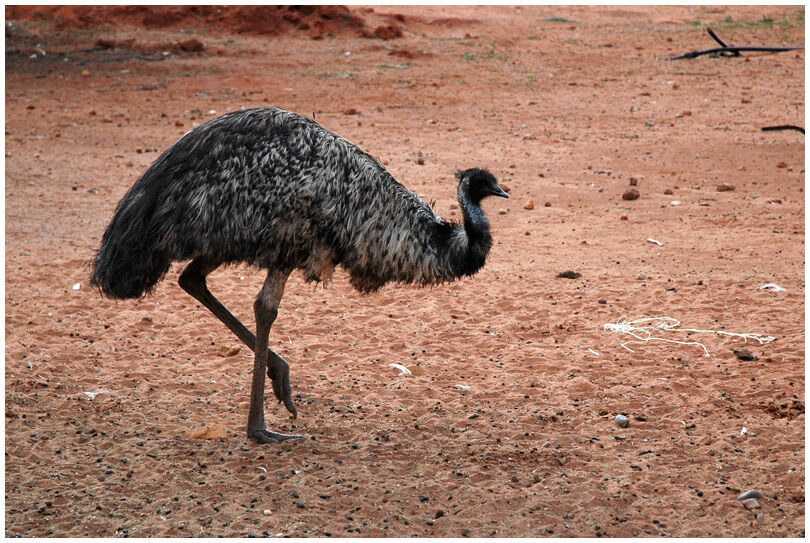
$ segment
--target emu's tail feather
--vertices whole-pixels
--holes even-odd
[[[94,260],[90,283],[99,288],[102,294],[116,299],[137,298],[152,291],[157,283],[169,269],[172,259],[166,251],[158,246],[154,233],[150,232],[149,224],[157,199],[156,191],[148,190],[151,170],[133,186],[120,202],[111,221],[102,238],[101,246]]]

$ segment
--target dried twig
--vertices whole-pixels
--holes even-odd
[[[803,134],[805,133],[805,129],[801,127],[793,125],[780,125],[774,126],[762,127],[761,130],[765,132],[772,131],[776,131],[793,130],[801,132]]]
[[[710,35],[716,41],[723,47],[730,47],[729,44],[725,43],[714,31],[711,27],[707,27],[707,31]]]
[[[128,54],[114,57],[100,58],[96,59],[84,57],[80,57],[75,55],[62,55],[66,58],[83,63],[95,63],[118,62],[131,59],[135,59],[152,62],[164,61],[167,57],[166,55],[160,55],[151,57],[137,53],[130,53]]]
[[[804,46],[778,47],[754,46],[731,46],[725,43],[711,28],[707,28],[708,34],[723,47],[689,52],[678,56],[670,57],[669,60],[675,60],[689,58],[695,58],[702,55],[713,54],[721,55],[728,54],[728,56],[740,56],[740,52],[746,51],[749,52],[781,52],[795,50],[803,50]]]

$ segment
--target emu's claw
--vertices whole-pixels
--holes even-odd
[[[267,373],[273,384],[273,390],[276,397],[279,402],[283,402],[287,410],[292,414],[293,418],[297,418],[297,410],[292,400],[291,387],[289,379],[289,366],[284,360],[279,357],[273,357],[271,354],[268,359]]]
[[[248,438],[267,444],[277,444],[290,439],[296,439],[304,437],[300,435],[283,434],[270,431],[265,428],[249,429],[248,430]]]

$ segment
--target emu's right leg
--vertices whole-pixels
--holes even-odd
[[[265,425],[264,414],[264,394],[266,366],[269,351],[267,347],[269,333],[278,313],[278,308],[289,272],[274,270],[270,270],[263,286],[254,303],[257,330],[255,356],[247,430],[248,437],[263,443],[279,443],[285,440],[299,438],[303,436],[276,433],[268,430]]]
[[[206,276],[219,267],[220,263],[203,257],[197,257],[183,271],[178,281],[181,288],[205,306],[255,353],[256,336],[213,296],[206,285]],[[289,378],[289,364],[271,349],[267,348],[267,374],[271,378],[275,395],[279,402],[283,402],[287,410],[292,414],[293,418],[297,417],[297,409],[293,403]]]

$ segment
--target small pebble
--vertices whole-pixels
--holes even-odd
[[[631,200],[635,200],[639,199],[640,195],[639,191],[635,189],[632,189],[625,191],[622,196],[622,199],[630,201]]]
[[[637,178],[633,177],[632,176],[629,180],[630,187],[631,186],[636,186],[638,185],[638,181]]]
[[[552,205],[550,201],[546,201],[544,205],[546,207],[551,207]]]
[[[736,355],[738,359],[745,361],[754,361],[758,360],[758,356],[745,349],[738,350],[732,350],[735,355]]]
[[[533,210],[534,208],[534,204],[532,200],[528,200],[524,203],[523,207],[524,209],[529,210]]]
[[[674,192],[670,189],[666,189],[664,192],[665,195],[672,195],[673,193]]]
[[[235,345],[223,345],[218,348],[217,354],[222,357],[229,357],[233,356],[237,354],[241,351],[241,346],[233,344]]]
[[[764,494],[760,491],[755,489],[751,489],[740,494],[737,498],[737,500],[741,501],[749,499],[764,499]]]
[[[620,414],[615,417],[614,421],[619,427],[624,428],[628,426],[629,422],[629,418],[623,415]]]
[[[724,183],[717,186],[717,191],[731,191],[735,190],[735,186],[731,184],[727,183]]]
[[[268,509],[265,509],[263,512],[264,515],[267,516],[271,515],[272,513],[272,511]]]
[[[742,500],[742,502],[744,506],[747,510],[751,510],[755,509],[760,508],[760,504],[759,503],[756,499],[752,498],[748,499]]]

